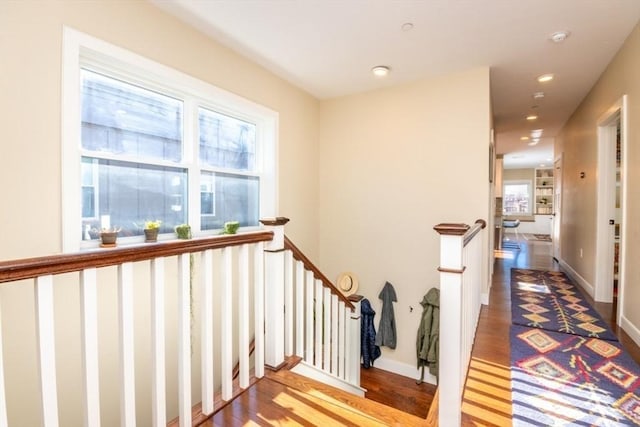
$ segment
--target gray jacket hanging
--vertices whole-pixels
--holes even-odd
[[[396,293],[391,283],[387,281],[379,295],[379,297],[382,301],[382,308],[381,317],[376,338],[375,344],[379,346],[386,346],[392,349],[396,349],[397,339],[396,324],[394,315],[393,302],[397,302]]]

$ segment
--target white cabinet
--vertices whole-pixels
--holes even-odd
[[[553,213],[553,189],[554,185],[553,168],[546,168],[544,169],[535,169],[535,214],[543,214],[548,215]]]

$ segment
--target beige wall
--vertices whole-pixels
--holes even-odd
[[[0,123],[2,130],[0,162],[0,180],[2,184],[0,260],[59,253],[61,249],[61,49],[63,26],[68,26],[122,47],[261,104],[279,112],[279,214],[293,218],[286,232],[311,259],[317,259],[318,140],[318,100],[220,45],[145,1],[25,1],[0,1]],[[3,336],[10,420],[11,425],[40,425],[36,384],[35,331],[32,286],[13,284],[1,287]],[[79,373],[79,308],[77,283],[63,279],[55,288],[58,369],[65,379],[58,384],[62,426],[81,425],[81,391]],[[115,319],[115,286],[101,287],[100,327],[102,368],[103,425],[118,425],[116,329],[112,326]],[[136,289],[136,326],[141,335],[137,337],[136,351],[138,387],[147,388],[149,383],[148,281],[141,280]],[[143,410],[138,413],[138,425],[149,425],[149,395],[138,395],[138,403]],[[175,346],[169,338],[167,357],[169,373],[175,372]],[[175,415],[176,396],[168,396],[170,417]],[[177,292],[167,285],[168,303],[172,303]],[[175,337],[175,323],[168,320],[168,335]],[[175,388],[176,376],[171,373],[166,383]]]
[[[640,169],[636,166],[640,165],[640,27],[636,27],[590,92],[568,121],[556,143],[556,156],[562,154],[564,163],[561,237],[562,259],[566,262],[589,283],[595,284],[596,246],[597,166],[597,123],[599,118],[624,95],[628,94],[628,112],[627,157],[623,160],[627,163],[628,197],[626,205],[627,215],[626,234],[621,237],[626,241],[627,249],[623,256],[626,260],[626,287],[623,314],[635,328],[640,328],[640,313],[635,306],[640,299],[640,264],[635,262],[640,251],[640,213]],[[586,173],[584,180],[578,177],[581,171]],[[579,249],[583,249],[583,259],[579,255]]]
[[[438,285],[439,237],[432,227],[440,222],[462,222],[471,224],[478,218],[487,219],[490,206],[488,159],[490,123],[489,70],[484,68],[448,76],[322,102],[320,112],[320,266],[333,279],[342,271],[354,271],[360,279],[360,293],[369,299],[380,314],[378,294],[387,280],[394,284],[398,299],[395,309],[399,335],[397,348],[394,352],[384,348],[384,357],[413,367],[416,363],[415,338],[421,314],[420,301],[430,288]]]

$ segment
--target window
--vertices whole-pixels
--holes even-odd
[[[147,220],[162,220],[160,232],[172,239],[175,225],[190,223],[194,234],[214,233],[228,221],[239,221],[242,227],[257,226],[260,216],[275,216],[275,131],[277,127],[277,114],[260,106],[111,45],[65,27],[65,67],[63,95],[63,145],[63,185],[64,251],[71,251],[97,245],[99,229],[107,225],[120,228],[119,242],[143,241],[143,223]]]
[[[531,193],[532,185],[531,181],[524,180],[522,181],[505,181],[503,191],[503,211],[505,215],[532,215],[532,208],[531,203],[532,197]]]

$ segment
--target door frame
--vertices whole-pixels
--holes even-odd
[[[621,152],[622,160],[621,165],[620,200],[621,218],[618,284],[618,300],[616,318],[617,324],[621,321],[625,290],[625,265],[627,217],[626,213],[627,185],[626,180],[627,134],[627,95],[623,95],[620,99],[609,108],[599,119],[597,125],[598,148],[597,181],[597,204],[595,281],[595,288],[594,297],[595,301],[612,302],[613,298],[614,226],[609,224],[609,220],[615,217],[615,196],[616,174],[615,160],[616,124],[619,118],[621,135]]]
[[[561,258],[561,241],[560,237],[561,233],[562,202],[563,156],[561,152],[556,158],[553,164],[554,186],[553,191],[554,193],[552,197],[553,205],[552,228],[552,256],[558,263]]]

